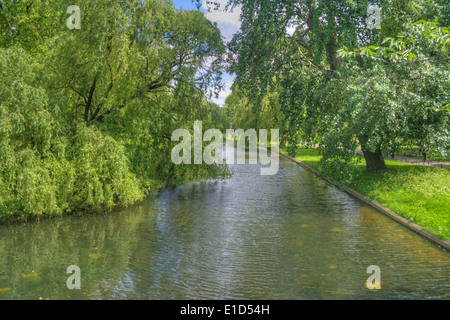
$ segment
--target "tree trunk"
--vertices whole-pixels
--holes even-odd
[[[379,146],[375,152],[369,151],[362,147],[363,154],[366,162],[366,170],[370,172],[385,171],[387,168],[380,148]]]
[[[332,36],[331,36],[327,45],[326,46],[327,59],[330,65],[330,70],[332,71],[336,71],[341,64],[341,61],[338,53],[337,52],[338,46],[338,42],[336,32],[334,32]]]

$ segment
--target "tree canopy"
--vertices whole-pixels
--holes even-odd
[[[264,118],[263,101],[273,92],[277,92],[283,120],[278,124],[286,137],[291,155],[295,154],[299,142],[306,141],[324,146],[323,163],[324,171],[333,176],[346,174],[346,166],[356,161],[354,152],[357,147],[361,147],[369,171],[386,170],[383,156],[392,143],[400,144],[408,142],[435,147],[444,152],[449,151],[449,61],[448,46],[449,42],[448,23],[448,1],[412,1],[404,0],[366,1],[301,1],[237,0],[232,2],[242,4],[242,31],[235,36],[229,45],[231,66],[230,71],[236,74],[233,94],[242,97],[234,101],[251,101],[253,116],[259,119]],[[370,12],[369,5],[377,5],[381,12],[380,29],[369,27]]]
[[[196,179],[228,177],[227,167],[217,165],[175,166],[170,160],[172,146],[171,135],[175,129],[184,128],[193,131],[194,120],[202,120],[205,130],[213,126],[212,107],[206,99],[222,88],[222,60],[225,49],[219,30],[198,11],[176,10],[171,1],[141,0],[106,1],[88,0],[80,2],[80,28],[69,28],[67,23],[72,14],[68,9],[72,2],[65,0],[60,1],[0,0],[0,160],[0,214],[1,218],[54,215],[84,211],[106,211],[117,205],[126,205],[141,199],[147,193],[164,184],[177,184]]]

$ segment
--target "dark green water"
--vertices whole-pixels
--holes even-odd
[[[333,187],[324,188],[324,182],[295,164],[280,158],[280,170],[276,176],[261,176],[258,165],[234,165],[235,176],[226,181],[192,183],[178,188],[167,189],[131,208],[120,210],[108,215],[57,219],[31,223],[0,226],[0,299],[159,299],[450,299],[450,255]],[[66,285],[67,277],[66,268],[75,264],[81,268],[81,290],[69,290]],[[364,286],[369,275],[366,271],[370,265],[379,265],[381,272],[381,290],[369,290]]]

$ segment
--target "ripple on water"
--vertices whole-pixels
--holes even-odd
[[[257,165],[234,165],[235,175],[226,181],[192,183],[176,188],[167,188],[132,208],[123,209],[109,215],[72,218],[0,227],[0,288],[15,288],[0,290],[0,298],[10,299],[65,298],[68,294],[65,288],[67,266],[75,264],[81,267],[84,292],[70,292],[70,299],[368,299],[450,299],[450,255],[446,253],[346,194],[333,187],[326,187],[325,183],[300,167],[281,159],[279,173],[275,176],[261,176]],[[382,290],[371,291],[364,287],[368,277],[367,268],[372,265],[380,266]],[[30,274],[33,269],[37,276],[23,278],[20,274]]]

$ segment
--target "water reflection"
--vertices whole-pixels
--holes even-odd
[[[235,176],[226,181],[192,183],[178,188],[169,188],[133,207],[102,216],[74,217],[34,223],[0,226],[0,299],[165,299],[399,299],[450,298],[450,255],[333,187],[326,187],[323,181],[296,165],[280,158],[280,170],[276,176],[261,176],[257,165],[233,165]],[[365,272],[369,265],[378,265],[381,269],[381,290],[371,291],[363,287],[369,275]],[[73,263],[81,268],[81,290],[68,290],[66,268]]]

